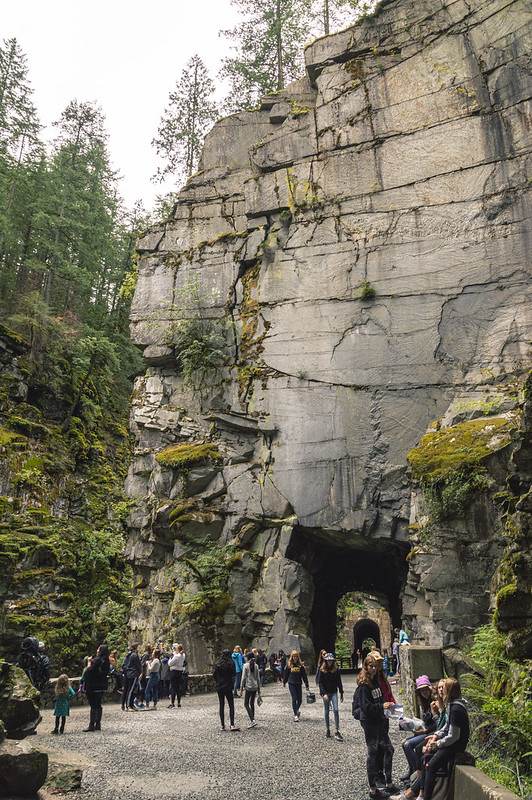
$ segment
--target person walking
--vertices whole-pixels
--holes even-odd
[[[389,736],[389,718],[384,714],[384,726],[377,755],[376,769],[377,773],[377,786],[380,788],[385,788],[388,793],[398,792],[399,788],[393,783],[392,776],[392,768],[394,748]],[[377,680],[383,696],[383,702],[388,708],[396,702],[388,679],[384,672],[384,660],[379,651],[373,651],[370,655],[376,663],[377,669]]]
[[[243,667],[243,661],[242,650],[240,646],[236,645],[233,651],[232,656],[235,666],[235,671],[234,686],[233,693],[234,697],[239,697],[239,692],[240,686]]]
[[[369,786],[369,797],[373,800],[378,800],[390,797],[389,793],[383,789],[377,786],[377,757],[379,746],[384,746],[385,742],[384,708],[393,704],[384,702],[382,691],[379,685],[377,674],[377,665],[375,659],[369,655],[364,659],[362,668],[357,680],[358,687],[355,695],[358,694],[360,724],[364,732],[367,749],[366,769]]]
[[[171,701],[167,708],[174,708],[177,696],[177,707],[181,708],[181,699],[183,695],[183,673],[185,666],[186,656],[182,644],[177,643],[172,646],[173,654],[168,663],[170,671]]]
[[[246,662],[243,667],[241,680],[240,695],[245,691],[245,696],[244,705],[250,720],[249,729],[254,727],[258,724],[255,720],[255,700],[257,693],[260,697],[260,672],[254,653],[248,653]]]
[[[330,711],[331,705],[333,710],[335,726],[335,733],[334,738],[338,741],[344,741],[339,729],[338,693],[340,695],[340,699],[343,703],[344,695],[342,681],[339,667],[332,653],[325,653],[317,677],[319,690],[324,702],[324,713],[326,728],[326,738],[331,738],[330,725]]]
[[[124,686],[122,694],[122,710],[135,711],[134,699],[137,688],[138,679],[141,673],[141,662],[138,653],[138,643],[131,644],[122,664],[122,670],[124,677]]]
[[[231,731],[238,731],[239,727],[235,725],[234,698],[233,692],[235,673],[235,668],[230,649],[225,649],[218,660],[215,664],[213,670],[213,674],[219,701],[219,711],[221,726],[221,731],[225,731],[225,700],[227,702],[229,709]]]
[[[147,681],[145,693],[146,708],[148,709],[151,701],[153,698],[153,708],[156,709],[158,701],[158,690],[160,678],[161,661],[160,660],[160,650],[156,647],[153,651],[151,659],[147,661],[146,668]]]
[[[70,680],[66,674],[61,674],[56,681],[55,690],[56,699],[54,711],[55,723],[55,727],[51,734],[63,734],[65,729],[66,717],[69,716],[69,712],[71,699],[75,696],[75,692],[70,685]]]
[[[298,651],[293,650],[290,656],[283,675],[283,683],[284,687],[288,683],[292,701],[292,707],[294,715],[294,721],[299,723],[300,713],[300,709],[302,702],[302,685],[304,682],[307,692],[309,689],[309,683],[306,671]]]
[[[87,669],[85,675],[85,689],[90,708],[90,719],[88,728],[83,730],[86,732],[101,731],[102,707],[102,700],[107,687],[108,676],[110,671],[109,650],[107,645],[103,644],[99,646],[96,657],[92,659],[90,666]]]

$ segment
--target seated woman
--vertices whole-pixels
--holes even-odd
[[[417,771],[421,772],[421,763],[416,758],[416,748],[424,743],[427,737],[436,730],[438,717],[433,714],[432,703],[432,685],[430,680],[427,675],[422,675],[416,678],[416,693],[421,712],[421,717],[424,723],[424,728],[411,737],[406,739],[402,743],[403,750],[408,763],[408,772],[401,780],[408,780],[411,774]]]
[[[412,800],[417,797],[427,800],[432,800],[436,779],[437,770],[448,765],[453,761],[456,754],[465,751],[469,740],[470,728],[467,710],[464,702],[461,698],[461,689],[459,681],[454,678],[446,678],[445,683],[443,700],[447,708],[447,720],[443,728],[427,738],[423,760],[421,777],[414,784],[411,788],[397,795],[392,796],[390,800]]]

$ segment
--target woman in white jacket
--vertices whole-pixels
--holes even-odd
[[[249,728],[256,727],[255,714],[255,699],[258,693],[260,697],[260,672],[253,653],[251,652],[246,655],[247,660],[243,667],[240,690],[240,696],[245,690],[245,696],[244,705],[249,716],[250,720]]]
[[[175,700],[177,696],[177,707],[181,708],[181,702],[183,682],[183,674],[186,658],[182,644],[174,644],[172,648],[173,654],[168,663],[170,671],[171,697],[171,702],[168,707],[175,708]]]

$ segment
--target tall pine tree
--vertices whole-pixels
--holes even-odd
[[[234,44],[235,55],[224,59],[220,75],[229,81],[230,89],[225,105],[228,111],[255,107],[263,94],[282,89],[285,85],[303,74],[303,48],[310,36],[312,11],[310,0],[232,0],[232,4],[238,7],[244,16],[243,21],[233,29],[223,32]]]
[[[162,180],[169,175],[176,175],[179,180],[184,181],[194,172],[199,158],[205,134],[218,116],[218,111],[212,99],[215,87],[201,58],[196,54],[190,59],[176,84],[175,90],[169,94],[169,103],[161,118],[157,134],[152,143],[157,153],[165,162],[158,170],[153,180]]]

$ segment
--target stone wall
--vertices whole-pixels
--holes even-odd
[[[150,229],[139,241],[139,277],[131,314],[132,336],[147,360],[148,373],[135,384],[131,425],[137,441],[127,487],[138,508],[131,519],[128,557],[136,570],[131,626],[138,637],[183,639],[193,668],[200,670],[224,646],[255,644],[269,650],[298,648],[310,659],[317,648],[334,646],[336,602],[348,590],[370,591],[385,596],[394,626],[402,619],[402,590],[409,575],[403,610],[416,640],[435,645],[459,643],[472,627],[486,620],[495,596],[490,586],[505,548],[497,509],[485,502],[474,526],[453,525],[440,544],[443,557],[423,584],[429,565],[424,554],[406,561],[415,527],[406,457],[435,420],[440,428],[457,403],[485,408],[494,434],[486,442],[487,456],[496,452],[503,466],[520,425],[522,398],[519,394],[529,363],[532,322],[530,311],[530,20],[525,0],[389,0],[381,3],[376,14],[343,32],[317,40],[305,49],[306,77],[264,100],[257,111],[232,115],[216,125],[206,139],[200,170],[185,186],[169,219]],[[192,385],[183,376],[179,322],[184,315],[225,337],[223,365]],[[199,305],[191,301],[190,287],[196,285]]]

